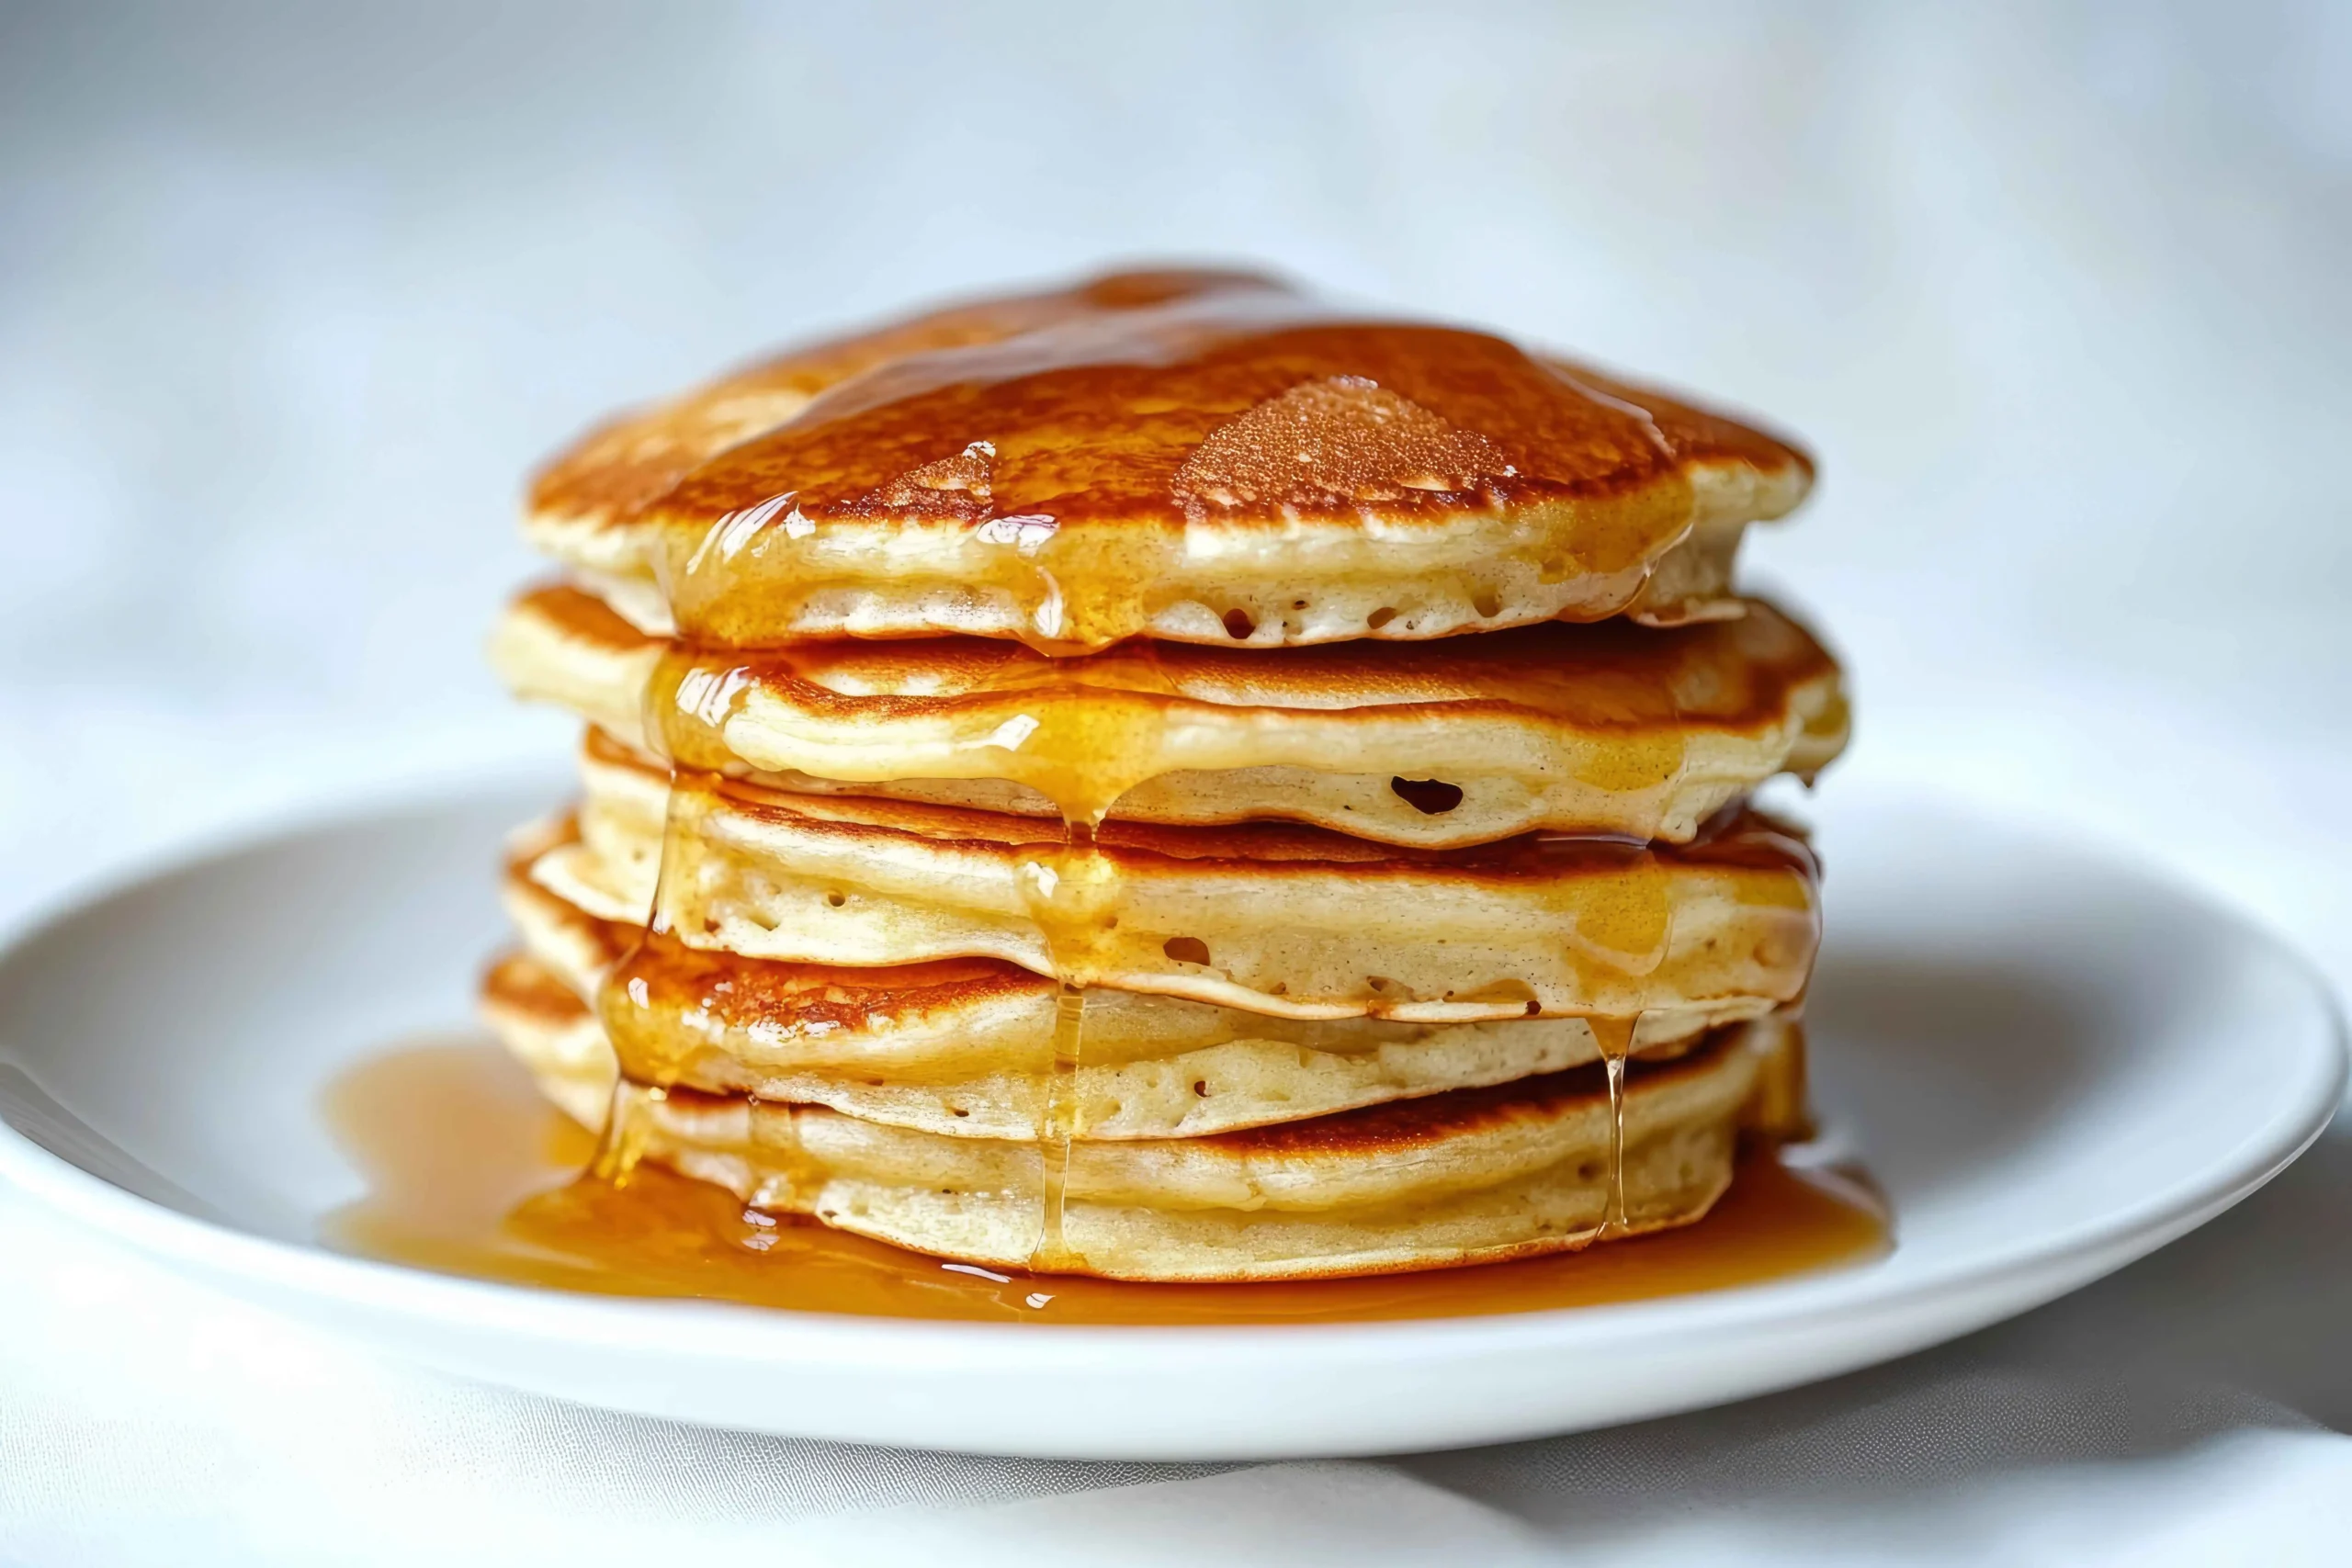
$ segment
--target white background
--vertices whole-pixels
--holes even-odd
[[[511,524],[524,470],[590,419],[785,338],[934,296],[1135,258],[1256,258],[1337,289],[1506,329],[1766,412],[1815,446],[1825,481],[1807,511],[1753,547],[1757,570],[1812,610],[1853,665],[1861,724],[1853,767],[1939,782],[2158,859],[2263,919],[2352,983],[2352,39],[2346,6],[1357,5],[0,7],[0,898],[10,908],[188,829],[333,787],[562,745],[559,722],[510,709],[478,657],[503,592],[532,570]],[[2309,1249],[2343,1247],[2343,1202],[2332,1235],[2228,1255],[2341,1324],[2352,1282],[2308,1277]],[[2352,1421],[2335,1354],[2265,1386],[2325,1424]]]

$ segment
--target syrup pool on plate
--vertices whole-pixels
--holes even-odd
[[[1730,1190],[1696,1225],[1567,1254],[1507,1263],[1338,1280],[1217,1285],[1132,1283],[1067,1275],[1030,1275],[941,1261],[799,1219],[749,1211],[729,1193],[644,1161],[619,1185],[587,1174],[598,1140],[541,1099],[526,1073],[492,1044],[462,1036],[404,1045],[356,1064],[329,1087],[324,1109],[334,1134],[370,1187],[367,1196],[328,1217],[326,1238],[355,1254],[493,1281],[611,1295],[707,1299],[813,1312],[973,1321],[1154,1325],[1359,1321],[1486,1314],[1625,1302],[1747,1285],[1872,1260],[1892,1246],[1888,1213],[1864,1178],[1834,1168],[1807,1169],[1767,1150],[1745,1155]]]

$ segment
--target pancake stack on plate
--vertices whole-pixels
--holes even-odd
[[[523,944],[485,982],[488,1016],[558,1105],[605,1134],[608,1175],[648,1158],[730,1189],[763,1215],[797,1215],[967,1263],[1145,1280],[1275,1280],[1436,1267],[1557,1250],[1696,1219],[1725,1188],[1742,1134],[1785,1135],[1804,1122],[1799,1002],[1817,943],[1816,870],[1801,833],[1747,803],[1776,773],[1811,777],[1845,740],[1837,665],[1796,621],[1730,587],[1740,530],[1794,507],[1811,480],[1802,454],[1747,427],[1484,334],[1349,314],[1250,275],[1160,272],[964,306],[786,354],[595,432],[539,477],[526,526],[567,574],[510,607],[493,657],[517,693],[570,706],[589,723],[576,808],[516,836],[505,886]]]

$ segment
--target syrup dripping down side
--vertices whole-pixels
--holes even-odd
[[[1086,987],[1095,977],[1094,950],[1120,919],[1121,892],[1116,864],[1098,845],[1097,830],[1120,795],[1133,784],[1134,758],[1155,756],[1165,746],[1164,719],[1157,711],[1064,710],[1043,706],[1027,715],[1026,736],[1054,738],[1030,773],[1062,815],[1061,842],[1029,854],[1021,865],[1022,890],[1045,940],[1058,986],[1051,1065],[1039,1115],[1040,1219],[1031,1269],[1039,1273],[1060,1273],[1084,1267],[1083,1250],[1070,1238],[1068,1210],[1074,1146],[1083,1134],[1080,1077],[1085,1059]],[[1148,685],[1172,690],[1155,647],[1147,640],[1134,648]]]
[[[581,1179],[618,1188],[627,1186],[635,1177],[651,1137],[651,1108],[666,1099],[669,1086],[665,1081],[639,1079],[625,1064],[616,1075],[597,1145]],[[682,793],[676,788],[677,770],[673,765],[670,773],[655,883],[645,925],[624,960],[634,957],[647,943],[667,939],[663,891],[673,872],[673,847],[681,839],[676,819],[682,807]],[[615,973],[608,973],[600,985],[599,1010],[630,1002],[626,994],[615,992]]]
[[[1088,917],[1081,905],[1081,889],[1101,880],[1107,863],[1098,853],[1091,823],[1066,820],[1064,842],[1058,854],[1029,863],[1024,880],[1053,958],[1058,985],[1052,1060],[1039,1120],[1040,1213],[1037,1242],[1031,1259],[1031,1269],[1042,1272],[1064,1271],[1080,1266],[1083,1258],[1069,1243],[1066,1224],[1069,1178],[1073,1143],[1080,1134],[1079,1072],[1083,1060],[1086,1002],[1076,955]]]
[[[1625,1068],[1640,1021],[1637,1016],[1631,1018],[1593,1018],[1589,1020],[1606,1077],[1609,1126],[1607,1162],[1607,1192],[1596,1239],[1605,1239],[1625,1229],[1624,1158]]]

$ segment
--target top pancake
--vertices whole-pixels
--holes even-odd
[[[1065,291],[980,301],[794,351],[596,432],[539,476],[526,528],[539,547],[605,581],[633,619],[708,647],[768,647],[810,637],[965,634],[1019,638],[1050,653],[1092,650],[1131,636],[1257,647],[1371,637],[1410,640],[1558,618],[1698,619],[1721,609],[1740,526],[1792,509],[1810,485],[1810,462],[1792,447],[1744,425],[1474,332],[1343,314],[1268,279],[1222,272],[1113,275]]]

